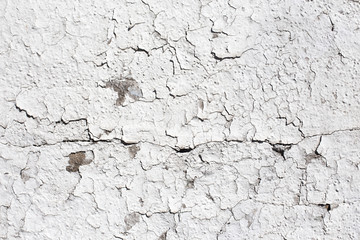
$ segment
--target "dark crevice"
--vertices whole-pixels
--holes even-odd
[[[217,56],[215,52],[211,52],[212,55],[214,59],[218,61],[222,61],[228,59],[237,59],[241,57],[241,55],[239,56],[229,57],[231,56],[225,57],[221,57]]]
[[[216,53],[212,51],[211,54],[215,60],[220,61],[222,61],[228,59],[237,59],[241,58],[243,54],[250,50],[253,50],[253,48],[250,48],[246,50],[241,53],[240,55],[236,56],[232,56],[220,57],[217,55],[216,54]]]
[[[174,148],[174,150],[178,153],[187,153],[192,151],[193,150],[195,149],[193,148],[182,148],[178,149]]]
[[[272,150],[280,154],[284,159],[285,161],[285,152],[290,149],[292,145],[290,144],[271,144],[272,146]]]
[[[211,32],[212,33],[216,35],[219,34],[223,34],[227,36],[228,36],[230,35],[225,32],[221,31],[216,31],[211,28],[210,30]]]
[[[325,208],[328,212],[331,211],[331,205],[329,204],[318,204],[319,207]]]
[[[109,67],[107,60],[106,62],[103,62],[99,64],[95,64],[96,67],[101,67],[106,66],[108,69]]]
[[[25,109],[21,109],[21,108],[16,105],[18,104],[15,104],[15,108],[20,112],[24,112],[28,118],[30,118],[36,120],[36,117],[33,116],[28,113]]]
[[[329,18],[331,25],[331,31],[334,31],[335,27],[335,26],[331,18],[329,16]]]
[[[214,22],[212,19],[208,19],[212,22],[212,26],[210,30],[212,34],[213,33],[214,34],[214,38],[218,37],[218,34],[223,34],[227,36],[229,35],[225,32],[221,31],[215,31],[213,28],[215,23]]]
[[[124,145],[128,146],[132,146],[138,143],[130,143],[125,141],[121,139],[120,138],[120,142]]]
[[[254,143],[260,143],[260,144],[264,143],[268,143],[269,145],[269,141],[267,140],[258,140],[252,139],[251,142]]]
[[[146,53],[148,57],[150,56],[149,52],[147,50],[140,48],[138,46],[135,48],[131,48],[136,52],[142,52]]]
[[[314,152],[317,157],[322,157],[322,156],[318,151],[318,149],[320,145],[322,140],[322,136],[320,136],[318,144],[316,147],[315,151]]]
[[[172,74],[175,75],[175,64],[173,60],[170,60],[170,61],[172,64]]]
[[[130,31],[136,26],[145,22],[141,22],[139,23],[135,23],[129,26],[127,30]]]
[[[72,122],[85,121],[86,125],[88,125],[87,120],[86,118],[81,118],[77,119],[74,119],[66,121],[62,119],[59,120],[61,121],[56,121],[55,124],[60,124],[67,125]]]

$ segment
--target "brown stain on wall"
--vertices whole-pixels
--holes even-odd
[[[83,165],[87,165],[91,163],[92,161],[92,159],[86,159],[86,152],[84,151],[78,151],[80,152],[76,152],[69,154],[69,162],[68,160],[69,165],[65,169],[69,172],[77,172],[79,171],[79,167]]]
[[[124,220],[126,227],[127,232],[129,230],[140,221],[140,215],[137,213],[133,212],[133,213],[127,215]]]
[[[140,147],[136,145],[133,145],[128,148],[129,154],[131,158],[136,158],[134,157],[138,154],[137,153],[140,149]]]
[[[133,79],[132,78],[128,78],[124,80],[111,80],[105,84],[107,88],[112,88],[114,91],[118,93],[118,97],[116,101],[116,105],[120,106],[124,103],[126,95],[127,95],[134,100],[139,100],[139,98],[143,97],[142,91],[139,87],[137,82]]]

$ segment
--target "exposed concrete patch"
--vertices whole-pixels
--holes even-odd
[[[133,79],[131,78],[126,78],[128,79],[120,80],[110,80],[110,81],[106,83],[106,87],[111,88],[118,94],[118,97],[116,101],[116,105],[120,106],[124,103],[126,96],[128,96],[134,100],[139,100],[143,95],[142,91],[139,87],[138,83]]]
[[[69,166],[65,167],[68,172],[77,172],[79,171],[79,167],[83,165],[87,165],[91,163],[92,162],[94,158],[94,154],[93,151],[78,151],[80,152],[76,152],[69,154],[69,162],[68,160]]]
[[[168,232],[164,232],[159,238],[158,240],[166,240],[167,238],[166,239],[167,233]]]
[[[129,230],[140,221],[140,214],[136,213],[132,213],[128,215],[127,215],[124,220],[124,221],[126,225],[126,229],[127,231]]]
[[[131,158],[135,158],[137,154],[140,149],[140,146],[139,146],[135,144],[133,145],[132,145],[128,148],[129,154]]]

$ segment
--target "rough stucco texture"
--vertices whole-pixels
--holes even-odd
[[[157,0],[55,1],[20,1],[0,0],[0,235],[1,239],[143,239],[149,240],[303,239],[360,239],[360,14],[360,2],[356,0],[327,1],[323,0],[232,0],[224,1],[197,0],[161,1]]]

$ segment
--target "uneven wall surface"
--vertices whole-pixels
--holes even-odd
[[[187,239],[191,240],[266,239],[360,239],[360,2],[356,0],[240,0],[186,0],[26,1],[0,0],[0,239],[145,239],[164,240]]]

